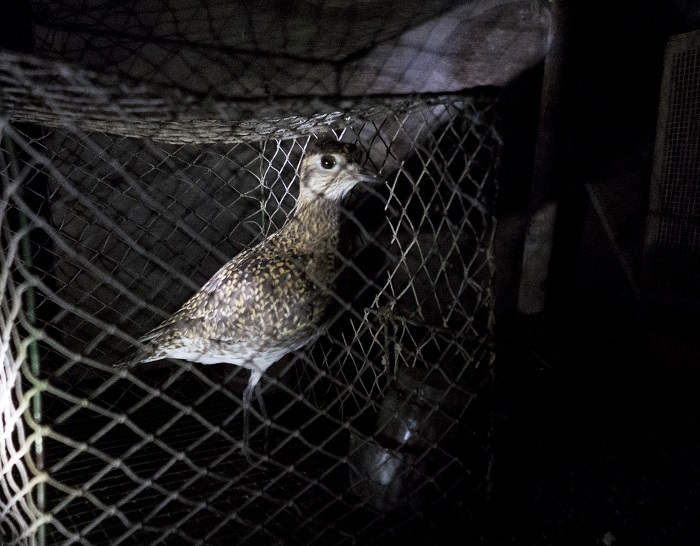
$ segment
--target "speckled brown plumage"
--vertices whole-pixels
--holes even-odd
[[[177,358],[205,364],[225,362],[244,367],[252,371],[243,397],[245,446],[248,433],[248,408],[253,391],[264,371],[288,352],[298,349],[315,340],[323,330],[326,309],[332,298],[333,283],[336,277],[340,202],[350,189],[359,182],[378,182],[377,175],[360,166],[361,153],[355,146],[327,140],[314,145],[302,161],[300,191],[295,212],[281,229],[257,245],[242,252],[226,264],[170,318],[140,339],[146,345],[135,361],[147,362],[165,358]]]
[[[240,344],[249,344],[253,351],[272,351],[276,348],[293,350],[307,344],[319,331],[319,320],[329,300],[336,267],[336,250],[338,235],[338,208],[336,203],[320,198],[303,205],[283,228],[261,243],[241,253],[223,267],[189,300],[168,320],[145,336],[141,341],[150,343],[152,352],[143,362],[174,356],[174,352],[191,350],[192,343],[199,345],[195,350],[203,363],[221,362],[231,350],[241,351]]]

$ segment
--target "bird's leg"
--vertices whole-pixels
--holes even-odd
[[[243,420],[243,452],[249,463],[253,463],[250,456],[251,451],[249,418],[250,414],[250,408],[252,399],[252,395],[262,375],[261,371],[254,368],[251,372],[246,388],[244,391],[242,398]]]
[[[259,404],[262,416],[265,421],[269,420],[264,401],[259,383],[255,387],[256,398]],[[268,451],[269,431],[270,427],[266,424],[264,426],[264,451],[267,452]]]

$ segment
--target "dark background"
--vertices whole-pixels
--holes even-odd
[[[664,48],[668,36],[700,28],[700,5],[692,0],[567,2],[566,53],[559,81],[562,138],[556,149],[560,175],[555,188],[559,206],[546,311],[539,316],[517,316],[517,282],[532,182],[543,66],[538,64],[504,89],[500,107],[504,143],[500,175],[497,301],[497,353],[494,413],[494,461],[489,513],[472,542],[491,544],[554,545],[598,544],[602,545],[700,544],[700,389],[698,318],[671,308],[652,307],[645,313],[620,264],[620,253],[612,248],[586,193],[585,183],[595,186],[623,254],[638,280],[641,276],[644,237]],[[27,29],[16,16],[0,18],[0,34],[23,50]],[[464,544],[467,538],[448,531],[435,542]]]
[[[504,90],[501,106],[504,143],[500,181],[497,298],[496,427],[492,518],[482,536],[483,544],[699,544],[700,540],[700,409],[697,393],[700,386],[698,316],[657,305],[645,308],[628,280],[621,265],[621,255],[631,267],[637,286],[641,286],[643,249],[664,49],[668,36],[700,28],[700,3],[675,0],[644,2],[563,2],[568,16],[564,57],[559,79],[561,140],[555,148],[559,171],[554,187],[559,206],[545,312],[537,316],[517,316],[517,280],[510,277],[518,268],[531,187],[543,65],[535,67]],[[619,250],[612,247],[584,186],[592,185],[615,235]]]

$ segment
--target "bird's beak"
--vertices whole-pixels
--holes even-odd
[[[358,176],[361,182],[371,184],[380,184],[386,182],[379,174],[372,170],[366,167],[359,167],[358,165],[357,172]]]

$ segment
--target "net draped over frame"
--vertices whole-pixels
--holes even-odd
[[[416,2],[309,2],[224,3],[177,0],[161,3],[132,0],[117,3],[31,1],[34,53],[0,52],[0,126],[2,322],[0,536],[9,544],[318,544],[380,541],[476,512],[488,489],[489,390],[492,360],[493,207],[499,142],[494,117],[495,92],[477,86],[501,85],[543,57],[548,40],[549,18],[546,6],[532,1]],[[282,227],[296,203],[299,163],[310,141],[329,134],[363,148],[368,164],[387,180],[382,187],[355,189],[344,204],[333,320],[317,342],[282,359],[260,382],[269,420],[253,405],[253,448],[259,457],[253,465],[241,455],[241,394],[249,371],[226,365],[201,366],[167,359],[118,372],[112,366],[134,350],[137,338],[174,312],[228,259]]]

